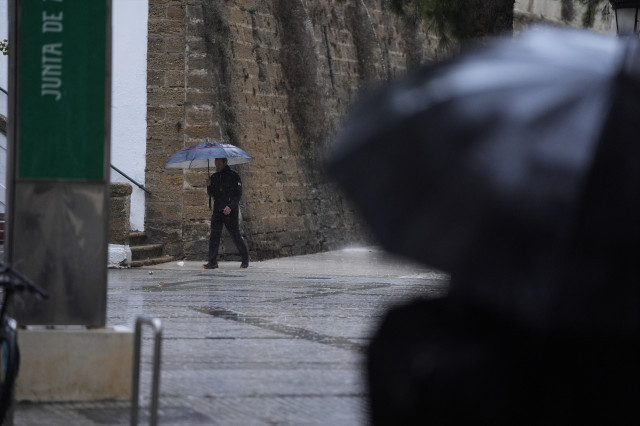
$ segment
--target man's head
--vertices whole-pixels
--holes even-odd
[[[215,165],[216,171],[221,171],[227,164],[227,158],[216,158],[215,161]]]

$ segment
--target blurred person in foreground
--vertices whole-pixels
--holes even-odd
[[[539,29],[522,33],[518,39],[498,40],[481,50],[471,51],[442,64],[410,74],[359,102],[339,136],[328,169],[385,248],[451,274],[448,294],[436,299],[423,298],[389,310],[368,347],[367,376],[372,425],[527,425],[640,424],[640,267],[640,143],[640,41],[575,30]],[[411,184],[397,186],[396,175]]]

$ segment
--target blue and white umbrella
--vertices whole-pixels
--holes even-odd
[[[165,168],[180,168],[185,169],[210,167],[209,166],[214,164],[215,158],[226,158],[229,165],[233,165],[247,163],[253,160],[253,157],[243,150],[233,145],[222,143],[206,141],[202,143],[182,148],[171,157],[165,165]]]

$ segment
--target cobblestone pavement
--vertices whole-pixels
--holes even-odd
[[[218,270],[201,270],[201,262],[175,262],[143,268],[109,270],[107,324],[133,327],[137,316],[144,315],[161,319],[163,327],[161,387],[159,422],[163,425],[364,425],[367,417],[364,382],[362,374],[363,352],[370,336],[386,307],[415,296],[441,294],[446,288],[447,278],[444,274],[394,258],[375,248],[359,248],[251,263],[249,269],[241,270],[238,262],[221,262]],[[129,403],[125,401],[101,401],[88,403],[19,403],[14,416],[14,425],[129,425]],[[148,406],[150,383],[152,332],[144,334],[140,424],[148,424]]]

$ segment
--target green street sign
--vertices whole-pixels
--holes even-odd
[[[107,0],[30,0],[22,2],[18,11],[20,55],[18,59],[19,67],[19,97],[17,169],[16,176],[21,179],[74,180],[103,180],[105,172],[105,116],[107,36]]]

